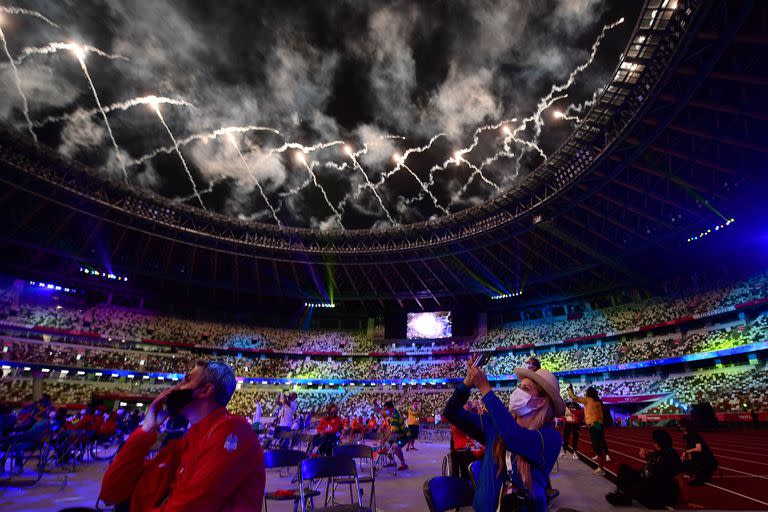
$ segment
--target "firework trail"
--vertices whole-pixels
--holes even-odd
[[[85,63],[85,59],[86,53],[84,49],[76,45],[73,45],[72,50],[79,62],[82,70],[88,82],[95,101],[104,121],[111,142],[116,154],[117,159],[120,165],[124,175],[124,179],[128,181],[128,174],[117,144],[106,115],[102,107],[100,100]]]
[[[268,207],[272,215],[278,226],[281,226],[281,223],[274,208],[268,199],[260,183],[251,170],[233,135],[229,132],[228,137],[236,151],[250,177],[251,177]]]
[[[474,130],[472,143],[467,147],[455,151],[453,157],[448,159],[441,164],[435,165],[427,172],[429,177],[427,187],[432,187],[435,183],[435,172],[445,170],[450,166],[454,165],[458,166],[465,163],[473,172],[468,179],[467,184],[463,187],[465,190],[468,185],[476,176],[480,177],[484,182],[498,190],[500,190],[499,186],[487,178],[484,174],[481,167],[476,166],[467,160],[464,156],[474,150],[479,144],[480,135],[486,131],[497,130],[504,125],[517,121],[514,118],[502,121],[494,124],[481,126]]]
[[[207,211],[207,210],[198,191],[193,177],[181,152],[177,142],[174,136],[163,117],[158,104],[152,104],[151,106],[157,115],[162,124],[166,130],[175,147],[175,150],[180,160],[192,186],[194,194],[203,209]]]
[[[564,113],[567,116],[574,112],[581,114],[588,108],[593,106],[597,101],[599,95],[604,91],[605,87],[600,87],[595,91],[590,99],[583,102],[579,104],[570,104],[565,108]]]
[[[183,99],[176,99],[151,95],[147,96],[132,98],[128,100],[103,107],[104,113],[110,113],[114,111],[125,111],[132,107],[140,105],[157,104],[166,104],[196,108],[194,105]],[[41,120],[33,122],[33,126],[37,128],[45,126],[49,124],[71,120],[80,117],[90,117],[100,113],[99,109],[93,109],[85,111],[79,110],[74,112],[55,116],[49,116]]]
[[[38,140],[33,128],[32,122],[29,113],[28,101],[22,87],[17,68],[9,51],[4,33],[0,25],[0,43],[2,44],[3,50],[10,64],[13,77],[17,91],[22,101],[22,112],[26,122],[27,128],[35,142],[37,144]]]
[[[345,146],[345,152],[350,158],[353,164],[354,168],[357,168],[363,176],[368,187],[373,193],[386,216],[389,221],[393,226],[397,224],[392,217],[390,213],[385,206],[381,197],[363,168],[359,164],[355,154],[349,146]],[[366,147],[365,151],[367,151]]]
[[[9,62],[16,88],[22,100],[22,112],[26,122],[29,131],[36,145],[38,140],[33,128],[33,125],[29,113],[28,101],[22,87],[16,64],[9,51],[6,38],[1,26],[0,27],[0,43],[2,44],[3,50]],[[56,28],[61,28],[56,24],[39,12],[21,8],[7,6],[0,6],[0,13],[5,13],[15,15],[25,15],[35,17],[43,21]],[[3,22],[0,17],[0,24]]]
[[[299,151],[297,154],[297,159],[300,163],[304,165],[311,177],[313,183],[321,192],[326,202],[333,212],[341,229],[345,229],[342,223],[341,214],[337,209],[331,202],[325,190],[319,183],[316,175],[310,165],[308,165],[305,157],[303,153]]]
[[[226,180],[227,176],[223,175],[219,175],[209,182],[208,187],[204,189],[199,191],[200,196],[207,194],[212,193],[216,185]],[[173,198],[172,201],[182,203],[189,201],[197,197],[193,194],[186,196]]]
[[[254,131],[264,131],[280,135],[279,130],[269,127],[249,125],[247,126],[232,126],[220,128],[213,131],[199,133],[190,135],[177,141],[179,147],[183,147],[195,141],[202,141],[207,142],[217,138],[221,135],[239,133],[244,133]],[[149,160],[162,153],[169,154],[176,151],[176,146],[163,146],[155,149],[148,153],[128,162],[129,166],[139,165]]]
[[[423,194],[427,194],[430,198],[435,206],[437,208],[447,215],[449,212],[446,208],[439,204],[436,197],[429,189],[426,185],[406,164],[402,162],[402,158],[395,154],[395,161],[401,160],[397,164],[404,169],[412,175],[416,179],[420,186],[423,192],[418,195],[423,198]]]
[[[580,118],[578,116],[574,115],[570,115],[560,111],[555,111],[552,116],[556,119],[560,119],[568,121],[573,121],[577,123],[580,122]]]
[[[566,90],[572,86],[575,81],[577,75],[584,71],[594,60],[601,42],[609,30],[625,22],[623,17],[612,23],[605,25],[591,47],[591,51],[587,60],[575,68],[570,74],[564,83],[552,86],[550,92],[539,101],[536,111],[530,116],[524,119],[521,123],[512,133],[515,136],[527,129],[527,125],[532,122],[534,125],[534,135],[530,142],[537,145],[540,134],[544,123],[542,115],[544,111],[550,107],[556,100],[556,95]],[[518,157],[518,168],[519,166],[519,160],[522,156]],[[540,154],[543,153],[539,148]]]
[[[398,171],[411,154],[415,154],[422,153],[431,149],[435,142],[442,137],[446,137],[446,133],[440,133],[433,136],[424,146],[407,149],[396,163],[395,167],[390,171],[385,174],[384,172],[375,186],[381,186],[387,179]],[[415,179],[419,179],[420,183],[423,188],[424,184],[418,177]]]
[[[60,26],[49,19],[42,14],[36,11],[10,6],[0,6],[0,13],[4,13],[16,15],[26,15],[35,17],[56,28],[61,28]]]
[[[94,53],[102,57],[112,60],[120,60],[129,61],[129,59],[121,55],[108,53],[89,45],[81,45],[76,43],[52,42],[45,46],[41,47],[27,47],[23,49],[15,61],[17,65],[22,63],[24,60],[33,55],[43,55],[60,52],[66,50],[81,53],[86,56],[89,53]]]

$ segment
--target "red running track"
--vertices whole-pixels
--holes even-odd
[[[732,510],[768,510],[768,431],[739,430],[723,432],[702,433],[718,460],[720,468],[709,483],[702,487],[689,486],[689,501],[693,508]],[[625,428],[611,427],[606,430],[606,437],[612,461],[606,464],[606,469],[615,475],[621,464],[627,464],[639,469],[643,464],[638,452],[640,448],[653,449],[651,437],[652,428]],[[591,457],[595,456],[586,428],[581,429],[578,449],[579,453],[591,462]],[[683,447],[682,434],[676,429],[668,429],[672,437],[676,450],[682,452]]]

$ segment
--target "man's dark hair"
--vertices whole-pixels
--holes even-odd
[[[600,400],[599,397],[597,390],[593,386],[589,386],[586,390],[585,394],[586,396],[595,400]]]
[[[678,419],[678,423],[681,428],[686,430],[686,432],[690,434],[694,434],[698,432],[695,426],[692,421],[688,418],[683,418],[679,420]]]
[[[394,408],[394,404],[392,401],[388,401],[383,404],[384,409],[385,408]]]
[[[659,446],[661,450],[667,451],[673,449],[673,444],[671,436],[666,430],[658,429],[654,429],[652,432],[652,438],[655,443]]]
[[[539,359],[535,357],[531,357],[526,360],[526,364],[530,364],[535,367],[535,371],[541,369],[541,363]]]

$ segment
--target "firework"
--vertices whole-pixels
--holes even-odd
[[[233,134],[228,132],[227,136],[237,153],[247,172],[254,182],[261,196],[267,205],[274,219],[279,227],[281,223],[274,208],[268,199],[260,183],[251,170],[246,159],[240,149]]]
[[[85,56],[90,53],[94,53],[102,57],[112,60],[121,60],[128,61],[129,59],[121,55],[108,53],[92,46],[75,43],[56,42],[52,42],[42,47],[27,47],[23,49],[15,61],[18,66],[20,64],[29,57],[35,55],[45,55],[55,53],[62,51],[70,51],[77,55]]]
[[[27,9],[10,6],[0,6],[0,13],[4,13],[16,15],[24,15],[31,16],[35,17],[56,28],[61,28],[60,26],[49,19],[39,12]]]
[[[29,113],[28,101],[21,84],[21,82],[16,65],[9,51],[4,33],[0,25],[0,43],[7,58],[10,64],[15,85],[18,93],[22,101],[22,112],[26,122],[28,130],[34,140],[35,144],[37,144],[38,140],[33,128],[32,122]]]
[[[350,158],[355,168],[358,169],[363,176],[368,188],[372,191],[378,202],[382,210],[391,224],[396,226],[396,223],[385,206],[381,197],[363,168],[359,164],[356,158],[355,154],[349,146],[344,147],[345,152]]]
[[[0,16],[0,43],[9,62],[17,91],[22,101],[22,112],[26,122],[28,129],[36,145],[38,141],[29,113],[28,101],[22,87],[16,64],[8,49],[6,37],[2,29],[2,16]],[[52,26],[60,28],[58,25],[40,13],[36,11],[9,6],[0,6],[0,14],[5,13],[15,15],[23,15],[32,16],[42,20]]]
[[[87,52],[85,48],[75,44],[71,44],[69,48],[78,60],[82,70],[86,78],[95,101],[98,109],[101,114],[118,161],[124,175],[124,179],[128,181],[128,174],[119,149],[115,139],[110,125],[105,112],[103,108],[95,87],[90,76],[88,69],[85,63],[85,59]]]
[[[152,96],[137,97],[103,107],[104,113],[110,113],[114,111],[125,111],[134,106],[152,104],[167,104],[195,108],[195,106],[183,99],[176,99],[151,95]],[[53,116],[49,116],[41,120],[33,122],[33,126],[37,128],[45,126],[49,124],[67,121],[80,117],[89,117],[100,114],[100,110],[98,108],[84,111],[80,110],[70,113]]]
[[[159,104],[155,102],[148,103],[156,114],[169,136],[174,146],[176,152],[180,160],[190,182],[195,196],[203,209],[207,210],[197,189],[196,183],[180,150],[178,143],[169,127],[165,121],[160,109]]]
[[[337,208],[332,204],[324,188],[319,183],[316,175],[313,169],[307,162],[303,151],[296,151],[296,158],[297,162],[303,165],[307,170],[315,187],[320,190],[328,206],[330,207],[334,214],[340,227],[344,229],[342,222],[341,214]]]

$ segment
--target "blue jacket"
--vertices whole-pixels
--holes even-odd
[[[562,438],[559,432],[551,426],[542,427],[539,432],[520,427],[504,405],[492,391],[486,394],[482,399],[489,414],[478,415],[462,409],[470,397],[470,390],[462,382],[448,401],[443,415],[452,424],[486,446],[473,503],[473,507],[476,512],[496,512],[504,474],[498,476],[498,467],[493,458],[493,445],[497,436],[501,436],[507,450],[531,462],[533,486],[532,492],[535,505],[531,512],[546,511],[546,486],[549,475],[561,450]],[[517,466],[511,468],[513,480],[518,487],[522,488],[522,482],[517,472]],[[542,438],[545,443],[542,450]]]

